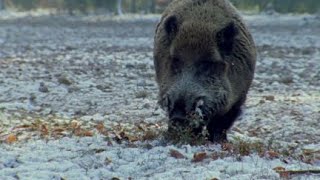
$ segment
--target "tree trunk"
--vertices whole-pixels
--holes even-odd
[[[131,0],[131,11],[132,13],[136,13],[137,11],[136,4],[136,0]]]
[[[151,0],[150,7],[150,12],[154,14],[156,11],[156,5],[155,0]]]
[[[4,0],[0,0],[0,11],[3,10],[4,10]]]
[[[123,15],[122,8],[122,0],[117,0],[117,14],[119,15]]]

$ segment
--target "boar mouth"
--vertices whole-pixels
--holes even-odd
[[[210,115],[208,110],[209,108],[204,105],[204,100],[200,97],[196,102],[193,109],[190,111],[186,112],[185,107],[181,102],[177,104],[177,106],[173,109],[168,111],[169,115],[169,126],[176,127],[187,127],[193,129],[197,129],[201,128],[201,129],[207,125],[208,121]]]

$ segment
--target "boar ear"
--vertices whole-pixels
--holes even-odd
[[[178,24],[177,17],[173,15],[171,16],[169,16],[165,21],[164,27],[166,32],[170,37],[174,37],[176,34],[178,30]]]
[[[228,24],[228,25],[218,32],[216,36],[219,50],[222,54],[224,56],[230,55],[232,52],[235,41],[235,37],[238,35],[239,31],[234,22],[232,22]]]

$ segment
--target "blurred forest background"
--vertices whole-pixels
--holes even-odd
[[[26,11],[40,9],[46,9],[56,13],[67,13],[71,15],[95,13],[108,13],[113,14],[134,13],[144,14],[151,13],[161,13],[162,11],[171,0],[0,0],[0,10],[17,11]],[[254,12],[267,12],[290,13],[319,13],[320,9],[320,0],[229,0],[238,8],[242,10]]]

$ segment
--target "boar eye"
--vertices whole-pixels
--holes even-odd
[[[173,57],[172,60],[172,62],[171,67],[174,74],[179,73],[180,70],[182,65],[182,61],[177,57]]]
[[[201,61],[198,66],[199,73],[200,72],[202,73],[209,72],[212,68],[213,63],[210,61]]]

